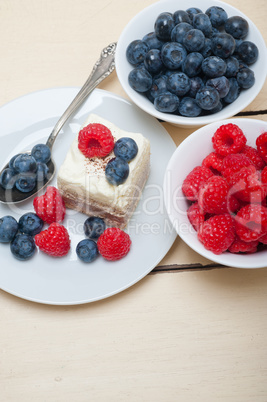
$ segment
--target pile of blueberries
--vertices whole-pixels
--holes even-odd
[[[49,169],[47,165],[51,158],[51,152],[48,146],[44,144],[37,144],[32,148],[31,153],[25,153],[14,155],[10,160],[7,168],[4,169],[0,177],[0,184],[4,189],[9,190],[15,188],[24,193],[32,191],[38,183],[44,183],[49,174]]]
[[[129,63],[135,67],[130,72],[128,78],[129,85],[138,92],[146,95],[158,111],[192,117],[219,112],[223,108],[237,99],[241,91],[253,87],[255,80],[254,73],[249,66],[256,62],[259,52],[257,46],[252,42],[245,39],[249,30],[248,22],[242,16],[235,16],[229,17],[223,8],[216,6],[212,6],[204,13],[198,8],[190,8],[185,11],[179,9],[173,13],[163,12],[157,18],[154,25],[154,31],[144,36],[142,40],[134,40],[127,47],[126,56]]]

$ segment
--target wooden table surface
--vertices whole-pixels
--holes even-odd
[[[51,306],[32,303],[0,291],[0,402],[24,402],[136,401],[153,402],[200,401],[267,402],[267,269],[246,270],[220,267],[196,254],[177,237],[173,247],[157,267],[141,281],[127,290],[106,300],[79,306]],[[117,40],[123,28],[135,14],[154,2],[150,0],[125,1],[121,0],[0,0],[0,50],[2,55],[0,66],[0,105],[25,94],[47,88],[81,86],[99,55],[101,49],[109,43]],[[267,42],[266,13],[266,0],[232,0],[226,1],[247,14],[258,27]],[[241,116],[267,120],[267,82],[253,103],[242,112]],[[117,79],[116,72],[99,87],[127,98]],[[193,129],[178,129],[165,123],[165,127],[178,145]]]

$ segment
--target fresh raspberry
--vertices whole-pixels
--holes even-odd
[[[243,132],[236,124],[229,123],[219,127],[214,134],[212,138],[213,147],[218,154],[225,156],[233,153],[237,153],[241,151],[245,145],[247,140]]]
[[[69,252],[70,248],[70,240],[69,235],[67,230],[64,226],[54,222],[49,227],[49,228],[41,232],[35,236],[35,242],[38,247],[44,252],[54,257],[60,257],[64,256]]]
[[[222,214],[213,216],[207,220],[203,224],[198,232],[198,238],[205,248],[209,250],[218,255],[222,253],[228,249],[234,240],[235,236],[234,223],[231,215],[227,214]]]
[[[246,242],[242,240],[236,235],[234,242],[232,243],[228,249],[229,252],[234,253],[253,253],[257,251],[257,247],[259,243],[259,241],[258,240],[247,242]]]
[[[257,150],[257,149],[247,145],[245,145],[243,149],[242,148],[241,153],[245,155],[250,159],[257,170],[261,170],[264,168],[265,164],[264,160],[262,158]]]
[[[215,152],[212,152],[206,156],[202,162],[202,166],[204,166],[208,168],[215,174],[217,174],[221,172],[222,168],[222,162],[224,158],[224,157]]]
[[[48,186],[46,192],[44,195],[34,198],[33,205],[36,213],[41,219],[49,224],[55,222],[62,222],[64,219],[66,210],[64,201],[58,189],[52,186]]]
[[[256,140],[256,143],[257,149],[260,155],[266,164],[267,162],[267,132],[265,132],[259,136]]]
[[[266,234],[260,237],[259,242],[265,245],[267,245],[267,232]]]
[[[129,235],[120,229],[115,227],[107,228],[99,238],[97,242],[98,249],[100,254],[106,259],[112,261],[118,260],[122,258],[127,255],[130,249],[131,244],[131,240]]]
[[[187,175],[184,181],[182,186],[182,190],[187,199],[191,201],[196,201],[198,198],[198,194],[201,187],[206,183],[209,178],[213,176],[213,174],[210,169],[204,166],[197,166]]]
[[[251,160],[245,155],[240,153],[236,154],[233,154],[227,155],[224,159],[222,163],[222,169],[221,171],[223,176],[226,177],[232,175],[240,170],[241,168],[253,165]]]
[[[261,180],[262,182],[266,187],[267,183],[267,166],[265,167],[264,168],[261,173]]]
[[[236,232],[240,239],[246,242],[250,242],[253,241],[258,240],[267,233],[267,208],[261,205],[257,204],[248,204],[239,210],[235,218],[235,222]]]
[[[79,132],[78,139],[78,148],[86,157],[91,158],[96,157],[101,158],[106,156],[113,150],[114,146],[114,139],[112,135],[110,130],[105,126],[101,124],[97,123],[91,123],[85,127]]]
[[[198,202],[195,202],[188,208],[187,213],[188,218],[190,222],[196,231],[198,231],[201,226],[204,222],[205,217],[201,210],[200,209]]]
[[[234,212],[239,206],[239,204],[235,198],[231,195],[229,195],[229,186],[227,182],[224,177],[218,176],[214,176],[210,178],[200,190],[198,200],[200,209],[205,213],[217,214],[221,214],[229,212]]]
[[[228,178],[228,182],[231,188],[230,190],[233,195],[238,199],[242,201],[253,203],[261,203],[266,195],[266,190],[260,179],[260,174],[253,165],[241,168],[240,170]]]

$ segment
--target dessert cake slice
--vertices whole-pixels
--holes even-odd
[[[95,124],[101,124],[109,129],[113,137],[115,145],[118,140],[124,137],[133,139],[137,145],[138,151],[136,155],[133,159],[126,163],[126,167],[129,171],[128,176],[122,184],[112,184],[109,180],[105,172],[107,164],[117,158],[113,150],[103,157],[88,157],[79,149],[80,141],[79,133],[78,132],[59,170],[57,180],[58,188],[62,195],[65,202],[66,207],[79,211],[88,215],[98,216],[104,219],[108,225],[117,226],[121,228],[125,227],[136,208],[141,196],[150,171],[150,143],[142,134],[123,131],[110,122],[92,113],[85,122],[81,130]],[[93,145],[98,146],[97,142],[94,138]]]

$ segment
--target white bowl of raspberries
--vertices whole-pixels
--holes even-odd
[[[164,191],[165,205],[170,219],[179,236],[194,250],[208,259],[227,266],[243,268],[258,268],[267,266],[267,123],[259,120],[239,118],[215,122],[199,129],[182,142],[173,155],[166,170],[164,182]]]
[[[125,92],[136,105],[154,117],[178,126],[196,127],[234,116],[250,104],[260,91],[266,79],[267,67],[266,45],[259,31],[253,22],[239,10],[221,1],[202,0],[196,3],[185,0],[162,0],[144,9],[127,24],[118,41],[115,60],[118,78]]]

